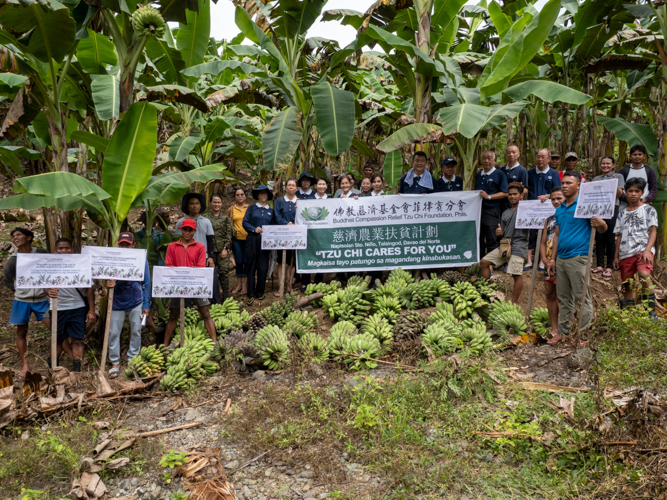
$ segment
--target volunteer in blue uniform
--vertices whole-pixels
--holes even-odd
[[[298,188],[299,188],[296,192],[296,197],[301,200],[310,199],[315,199],[315,192],[312,188],[312,186],[315,181],[315,179],[306,172],[303,172],[299,177],[296,183]]]
[[[435,187],[435,192],[450,192],[463,191],[463,179],[455,175],[455,168],[457,164],[457,160],[448,156],[447,158],[443,159],[441,165],[442,177],[436,180]]]
[[[404,194],[429,194],[434,192],[434,180],[431,174],[426,170],[427,160],[427,156],[423,151],[418,151],[413,154],[412,167],[406,174],[402,176],[399,182],[399,193]]]
[[[279,225],[294,225],[296,213],[297,197],[297,182],[295,178],[291,177],[286,181],[285,188],[285,195],[276,199],[274,203],[275,217],[275,223]],[[294,276],[295,260],[295,250],[285,250],[285,262],[283,262],[283,250],[277,250],[277,262],[279,266],[276,272],[280,278],[282,276],[280,266],[287,265],[285,272],[287,287],[287,293],[292,292],[292,280]],[[284,292],[284,283],[280,281],[279,291],[274,294],[277,297],[281,297]]]
[[[494,166],[496,158],[495,152],[486,149],[481,156],[481,163],[483,170],[477,174],[475,182],[475,190],[480,190],[480,196],[483,200],[481,213],[479,243],[480,241],[480,256],[486,255],[498,247],[498,241],[496,235],[496,230],[501,223],[501,204],[507,196],[508,187],[507,176],[501,171]]]
[[[549,149],[544,148],[537,151],[536,160],[536,167],[528,171],[528,200],[540,200],[545,201],[550,199],[551,190],[555,187],[562,185],[558,171],[550,167],[551,153]],[[531,230],[530,233],[526,265],[524,266],[524,270],[528,270],[532,268],[533,254],[537,244],[537,234],[538,230]],[[539,270],[543,272],[544,268],[540,263]]]
[[[267,185],[261,185],[252,190],[252,196],[258,203],[248,206],[243,221],[243,228],[247,231],[246,250],[248,274],[247,287],[248,305],[252,305],[256,300],[263,300],[265,296],[265,288],[269,265],[270,251],[261,249],[261,235],[263,226],[274,224],[274,212],[267,201],[274,198]]]

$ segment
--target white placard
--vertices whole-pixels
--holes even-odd
[[[618,179],[614,179],[591,182],[581,184],[578,199],[577,206],[574,217],[577,218],[597,218],[608,219],[613,218],[618,184]]]
[[[519,202],[516,221],[516,228],[521,229],[543,229],[545,220],[549,217],[555,214],[555,209],[549,199],[543,202],[540,200],[526,200]]]
[[[308,228],[304,225],[267,225],[263,227],[261,247],[264,250],[295,249],[307,249],[307,234]]]
[[[91,271],[91,261],[89,256],[76,254],[46,254],[32,253],[28,254],[18,253],[17,260],[15,288],[89,288],[92,282]]]
[[[152,297],[185,298],[211,298],[213,294],[213,276],[214,268],[166,267],[156,265],[153,269]]]
[[[82,255],[90,255],[92,268],[92,277],[95,279],[116,279],[130,281],[143,281],[145,268],[146,256],[146,250],[142,249],[92,246],[84,246],[82,249]]]

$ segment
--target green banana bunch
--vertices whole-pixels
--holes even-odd
[[[352,336],[358,334],[357,326],[348,321],[339,321],[332,326],[330,330],[330,335],[332,334],[343,333],[349,336]]]
[[[285,333],[289,336],[294,336],[298,338],[302,337],[307,333],[316,330],[318,321],[315,312],[294,311],[287,317],[284,328]]]
[[[452,354],[457,350],[463,346],[463,342],[460,338],[460,332],[457,325],[446,322],[441,323],[435,323],[430,325],[425,329],[421,338],[423,345],[429,347],[432,352],[436,357]]]
[[[502,334],[517,335],[522,335],[526,333],[527,327],[523,313],[515,310],[512,310],[497,316],[492,324],[493,328]]]
[[[252,343],[260,352],[264,365],[270,370],[278,370],[286,366],[289,362],[289,341],[285,333],[279,327],[274,326],[268,326],[259,331],[252,342]]]
[[[398,268],[391,271],[386,281],[387,284],[395,285],[398,290],[405,286],[414,283],[414,280],[411,273],[406,271],[401,268]]]
[[[160,38],[164,35],[166,23],[159,11],[150,5],[147,5],[136,10],[132,16],[131,22],[133,30],[140,36]]]
[[[343,358],[344,362],[349,364],[351,369],[356,370],[369,369],[377,367],[378,362],[374,361],[379,355],[381,348],[379,341],[370,334],[358,334],[349,339]]]
[[[436,311],[430,314],[427,321],[431,324],[445,322],[451,323],[455,325],[459,323],[454,314],[454,309],[453,305],[445,302],[441,302],[436,304]]]
[[[474,285],[477,290],[481,296],[486,298],[487,300],[495,295],[497,288],[497,284],[483,278],[479,278],[475,281]]]
[[[479,356],[493,349],[493,343],[490,335],[487,331],[484,322],[479,319],[466,319],[460,324],[461,330],[460,336],[461,340],[465,342],[465,347],[469,349],[472,355]]]
[[[377,297],[373,304],[372,308],[375,313],[378,314],[384,318],[389,322],[393,324],[401,310],[401,305],[397,297],[384,295]]]
[[[298,349],[306,355],[312,362],[319,363],[327,360],[329,355],[328,344],[325,340],[314,332],[311,331],[307,333],[301,338],[297,344]]]
[[[457,318],[465,318],[472,315],[475,309],[483,307],[487,304],[480,295],[473,285],[467,282],[459,282],[452,286],[450,292],[452,299]]]
[[[379,314],[374,314],[364,320],[361,325],[361,332],[364,334],[369,334],[378,340],[381,346],[381,354],[391,352],[391,346],[393,339],[393,327]]]
[[[184,324],[186,328],[189,326],[196,326],[200,322],[201,318],[196,308],[184,308],[184,320],[185,318]],[[181,328],[180,327],[180,316],[177,322],[177,329]]]
[[[540,308],[536,307],[531,311],[530,318],[530,323],[533,329],[533,332],[540,336],[544,338],[551,330],[551,322],[547,308]]]
[[[357,334],[356,328],[352,330],[339,329],[338,331],[331,330],[327,342],[327,348],[331,359],[341,362],[346,358],[341,357],[346,353],[349,352],[348,347],[351,338]]]
[[[324,283],[312,283],[307,286],[305,293],[306,296],[319,292],[323,293],[323,296],[331,295],[341,288],[341,282],[334,280],[328,284]],[[322,307],[322,299],[318,299],[312,302],[314,307]]]

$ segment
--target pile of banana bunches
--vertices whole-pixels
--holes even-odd
[[[534,308],[528,324],[519,305],[498,298],[498,285],[480,277],[479,266],[472,266],[464,273],[450,270],[415,282],[411,274],[399,268],[392,271],[384,283],[357,276],[350,277],[345,287],[338,281],[308,285],[305,295],[322,292],[322,298],[315,300],[304,310],[294,310],[296,298],[292,293],[253,315],[242,309],[242,304],[231,298],[210,307],[219,340],[215,343],[211,340],[197,311],[188,307],[185,312],[183,346],[177,331],[170,348],[145,347],[130,363],[125,375],[129,378],[152,376],[167,370],[161,381],[162,388],[171,392],[192,388],[202,377],[211,376],[222,367],[232,365],[238,372],[252,372],[258,369],[281,370],[289,366],[296,358],[316,363],[331,361],[354,370],[376,368],[380,358],[392,352],[403,341],[419,341],[425,358],[439,357],[463,351],[471,356],[481,356],[495,349],[506,347],[512,335],[525,335],[530,324],[535,333],[542,335],[550,329],[548,311],[543,308]],[[312,308],[321,308],[335,323],[329,331],[318,328],[318,318]],[[432,312],[419,311],[430,307]]]

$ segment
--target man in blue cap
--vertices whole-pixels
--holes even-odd
[[[455,168],[457,164],[457,160],[451,157],[447,157],[442,160],[441,165],[442,177],[436,180],[435,187],[435,192],[448,192],[463,191],[463,179],[455,175]]]

